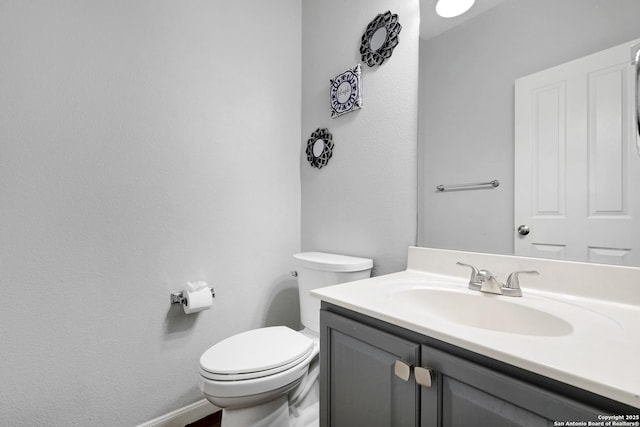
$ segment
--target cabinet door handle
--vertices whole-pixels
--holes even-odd
[[[413,363],[403,360],[396,360],[394,368],[395,375],[404,381],[408,381],[410,377],[411,373],[413,369]]]
[[[426,387],[431,387],[433,378],[433,371],[431,368],[416,367],[414,370],[416,381],[419,385]]]

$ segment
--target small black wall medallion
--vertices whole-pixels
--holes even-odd
[[[313,132],[308,140],[306,151],[307,159],[311,166],[319,169],[326,165],[332,156],[333,142],[331,133],[325,128],[318,128]]]
[[[340,74],[334,79],[330,79],[330,90],[331,112],[331,117],[334,118],[347,113],[353,111],[362,107],[361,80],[361,66],[359,64],[354,67]]]
[[[388,11],[383,14],[379,14],[370,22],[362,36],[360,50],[362,57],[362,61],[371,67],[382,64],[385,60],[391,56],[394,48],[398,45],[399,41],[398,36],[402,28],[398,20],[398,15]]]

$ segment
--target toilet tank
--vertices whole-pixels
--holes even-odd
[[[319,320],[320,300],[311,296],[310,291],[317,288],[363,279],[369,278],[373,264],[372,259],[320,252],[302,252],[294,255],[296,266],[299,293],[301,322],[303,326],[315,332],[319,332]]]

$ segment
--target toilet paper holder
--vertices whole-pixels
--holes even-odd
[[[186,305],[187,303],[186,299],[183,295],[183,291],[179,291],[181,292],[174,292],[170,294],[170,303],[173,304],[177,304]],[[215,293],[213,288],[209,287],[209,289],[211,292],[213,298],[215,298]]]

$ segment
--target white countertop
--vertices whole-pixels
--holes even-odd
[[[640,408],[640,305],[637,300],[640,293],[640,269],[543,260],[536,259],[417,248],[410,248],[408,266],[406,271],[314,290],[312,295],[325,301],[443,341],[635,407]],[[484,298],[508,299],[510,303],[522,305],[541,310],[565,320],[571,324],[570,331],[558,336],[535,335],[496,331],[450,321],[421,309],[416,303],[408,305],[395,297],[403,288],[424,287],[432,283],[442,289],[475,295],[478,291],[467,290],[469,270],[455,265],[455,260],[476,265],[481,268],[510,271],[521,270],[523,266],[540,271],[540,276],[535,278],[522,277],[523,298],[509,297],[481,293]],[[603,297],[595,287],[611,288]],[[548,281],[555,282],[556,286],[550,286]],[[613,276],[614,282],[606,281]]]

